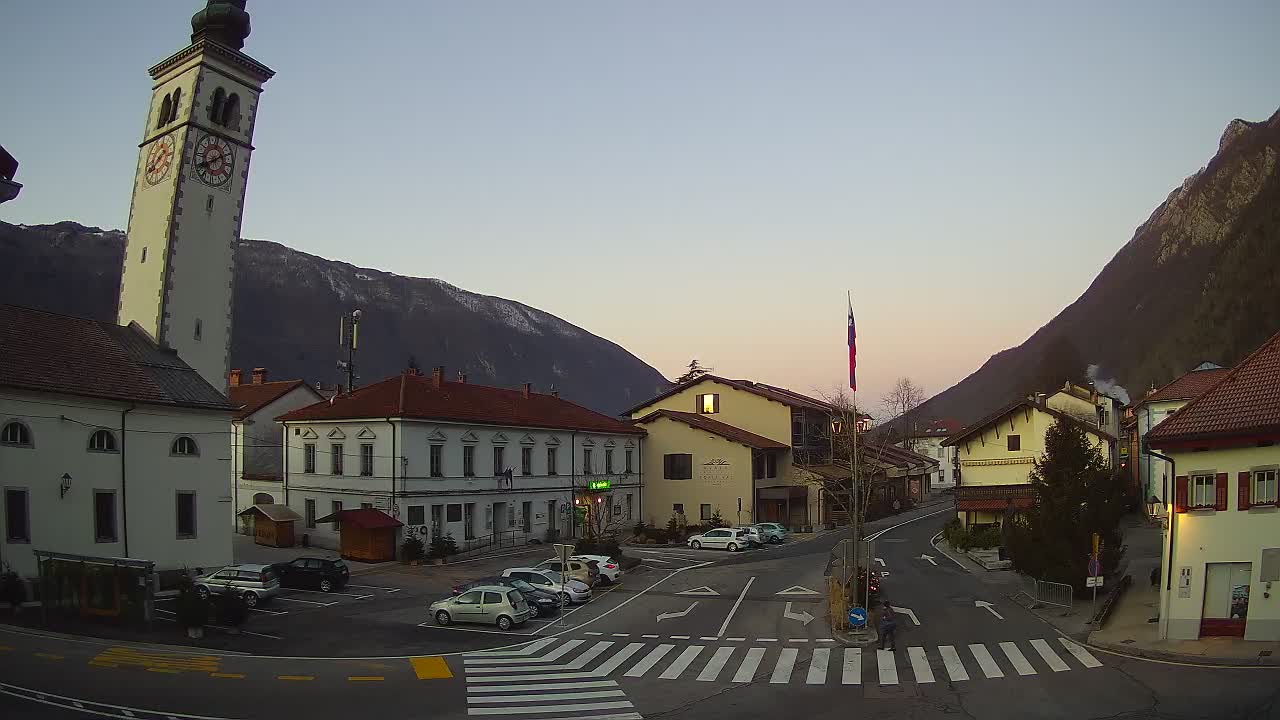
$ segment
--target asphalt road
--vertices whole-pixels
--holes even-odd
[[[429,644],[435,654],[336,660],[246,656],[76,637],[62,638],[0,628],[0,718],[82,717],[84,713],[141,720],[268,717],[349,718],[354,714],[393,714],[399,717],[614,720],[684,716],[703,718],[849,717],[1098,718],[1280,718],[1280,668],[1210,668],[1132,659],[1065,642],[1051,627],[933,551],[930,542],[947,515],[935,507],[879,536],[877,556],[884,560],[884,591],[891,604],[902,608],[895,652],[857,651],[835,642],[822,611],[823,574],[831,549],[843,534],[746,553],[670,548],[637,551],[646,566],[613,592],[567,617],[564,628],[550,623],[520,636],[443,630]],[[912,518],[906,515],[871,526],[873,532]]]

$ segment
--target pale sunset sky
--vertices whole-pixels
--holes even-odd
[[[845,381],[845,292],[853,291],[859,334],[860,400],[873,406],[897,375],[911,375],[930,395],[951,386],[1000,349],[1019,343],[1077,297],[1168,192],[1209,159],[1230,119],[1265,120],[1280,104],[1274,77],[1280,61],[1280,2],[778,2],[661,0],[641,2],[438,2],[249,0],[253,29],[244,51],[277,71],[261,101],[243,233],[321,256],[411,276],[437,277],[469,290],[526,302],[617,342],[671,378],[695,355],[718,372],[814,392]],[[123,230],[150,88],[146,68],[185,46],[199,0],[9,0],[3,5],[0,141],[20,162],[21,197],[0,207],[0,220],[30,224],[67,220]]]

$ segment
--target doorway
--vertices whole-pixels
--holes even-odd
[[[523,532],[527,534],[531,532],[532,526],[532,502],[526,501],[522,505],[522,512]]]
[[[548,500],[547,506],[548,539],[551,540],[557,539],[557,518],[556,516],[557,504],[555,500]]]
[[[1206,569],[1200,636],[1223,636],[1244,637],[1247,618],[1251,573],[1251,563],[1208,563]]]

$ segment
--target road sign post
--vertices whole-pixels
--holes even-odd
[[[553,545],[561,569],[560,573],[561,587],[560,598],[561,602],[559,622],[560,627],[566,627],[565,614],[565,609],[568,603],[567,597],[568,567],[568,562],[569,558],[572,554],[574,547],[572,544],[560,544],[558,543]]]

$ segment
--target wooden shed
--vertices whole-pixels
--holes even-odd
[[[278,547],[293,547],[295,543],[294,523],[303,518],[297,512],[283,504],[256,504],[243,511],[238,515],[252,520],[255,544]]]
[[[340,522],[340,553],[343,558],[371,562],[382,562],[396,559],[396,542],[398,529],[403,525],[400,521],[373,507],[356,509],[342,510],[316,520],[317,523],[328,522]]]

